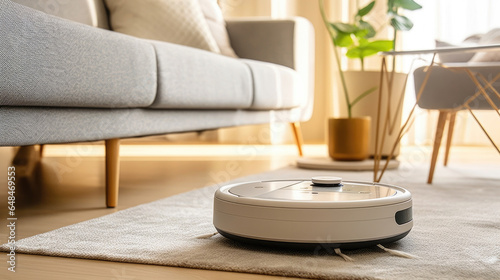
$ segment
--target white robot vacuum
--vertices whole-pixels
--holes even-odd
[[[333,248],[350,249],[373,246],[393,242],[406,236],[413,226],[412,213],[412,198],[410,192],[400,187],[385,184],[350,181],[344,181],[337,177],[314,177],[310,180],[285,180],[239,183],[221,187],[214,195],[214,226],[221,235],[234,240],[265,245],[291,246],[304,248],[321,245]]]

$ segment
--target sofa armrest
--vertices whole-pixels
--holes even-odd
[[[256,18],[227,21],[227,29],[232,46],[235,52],[240,58],[244,58],[268,62],[282,65],[291,68],[296,69],[296,65],[299,61],[300,57],[307,56],[310,49],[314,44],[314,31],[310,22],[303,18],[295,17],[288,19],[282,19]]]
[[[251,59],[278,64],[291,68],[298,72],[306,84],[308,98],[307,103],[302,107],[300,120],[305,121],[311,117],[314,97],[314,63],[315,59],[314,30],[312,25],[307,19],[299,17],[293,17],[286,19],[256,18],[232,20],[227,20],[227,28],[232,47],[237,55],[241,58]]]

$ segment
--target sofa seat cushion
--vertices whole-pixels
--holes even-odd
[[[16,107],[0,107],[0,131],[5,131],[10,133],[0,133],[0,146],[14,146],[57,143],[68,143],[84,141],[95,141],[116,138],[124,138],[182,132],[210,130],[225,127],[267,123],[278,120],[290,122],[300,121],[300,109],[270,111],[242,110],[165,110],[133,108],[129,109],[70,108]]]
[[[297,107],[306,102],[307,96],[307,91],[303,82],[299,74],[291,68],[271,63],[252,60],[242,59],[241,61],[247,65],[251,69],[253,80],[253,92],[254,96],[251,108],[257,110],[280,109],[287,109]]]
[[[244,109],[262,110],[285,109],[298,107],[305,102],[307,92],[304,88],[300,77],[297,72],[287,67],[270,63],[244,59],[236,59],[196,49],[163,42],[147,40],[152,43],[157,53],[158,75],[158,90],[156,99],[150,108],[163,109]]]
[[[250,107],[253,99],[252,78],[249,68],[239,60],[202,50],[163,42],[148,40],[154,46],[157,55],[158,73],[158,89],[156,99],[150,108],[163,109],[169,108],[174,109],[242,109]]]
[[[147,107],[153,102],[156,95],[157,75],[156,59],[153,47],[149,44],[133,37],[97,28],[63,19],[5,0],[0,0],[0,18],[3,24],[0,33],[0,106],[20,106],[110,108]]]

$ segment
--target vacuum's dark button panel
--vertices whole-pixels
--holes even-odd
[[[412,207],[396,212],[395,217],[396,223],[400,225],[410,222],[412,219]]]

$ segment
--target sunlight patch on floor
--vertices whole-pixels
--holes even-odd
[[[294,156],[298,154],[297,149],[295,145],[153,145],[150,144],[146,145],[120,145],[120,157],[220,157],[230,157],[277,156]],[[80,156],[85,157],[99,157],[105,155],[104,145],[92,144],[94,145],[45,145],[44,156],[51,157]],[[311,156],[321,156],[326,155],[327,149],[325,145],[304,145],[304,153]]]

